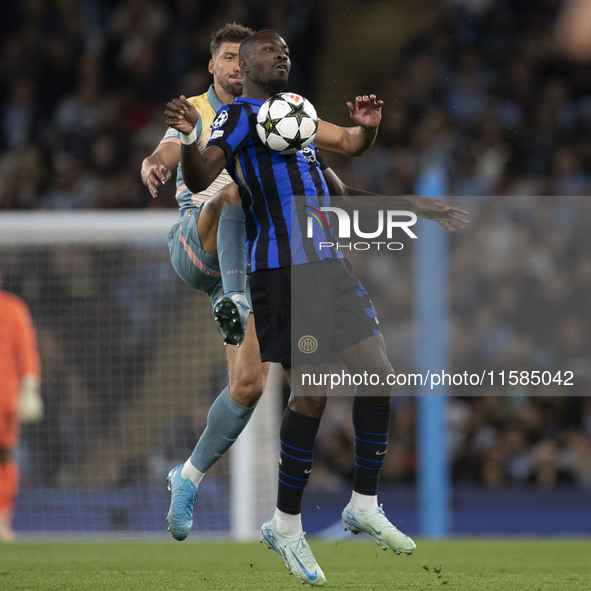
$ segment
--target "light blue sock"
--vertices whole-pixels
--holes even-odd
[[[218,396],[209,410],[206,427],[192,453],[190,457],[191,464],[201,472],[206,472],[231,446],[246,426],[255,408],[247,408],[235,402],[231,397],[227,386]]]
[[[228,205],[223,207],[220,215],[217,236],[217,248],[224,295],[230,297],[236,294],[244,294],[246,290],[246,258],[244,213],[241,205]]]

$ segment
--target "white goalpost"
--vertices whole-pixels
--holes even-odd
[[[166,235],[178,216],[175,210],[0,213],[0,265],[4,288],[24,298],[30,308],[37,333],[42,365],[42,393],[47,411],[41,423],[24,426],[17,455],[22,477],[14,524],[17,533],[167,535],[165,518],[170,497],[164,482],[169,469],[188,458],[204,426],[209,406],[228,381],[223,344],[213,322],[209,297],[186,286],[176,275],[170,263]],[[274,510],[281,396],[281,375],[273,370],[265,393],[251,421],[230,452],[211,469],[201,485],[193,536],[222,535],[246,539],[255,537],[261,524]]]

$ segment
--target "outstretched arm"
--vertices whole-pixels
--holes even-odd
[[[181,132],[182,147],[181,152],[181,160],[183,168],[183,177],[187,186],[191,192],[197,193],[206,189],[225,167],[225,155],[222,149],[216,146],[207,147],[202,153],[198,150],[195,128],[198,118],[198,114],[194,105],[182,95],[168,102],[165,112],[167,124]]]
[[[405,196],[408,200],[407,208],[415,213],[419,216],[437,222],[449,231],[453,231],[464,228],[469,222],[467,218],[469,212],[454,205],[448,204],[440,200],[422,196],[411,195]]]
[[[378,127],[381,121],[383,101],[378,100],[374,94],[355,97],[355,103],[347,102],[350,117],[357,125],[353,127],[342,127],[322,120],[318,120],[318,130],[315,141],[318,147],[325,150],[349,156],[359,156],[372,146],[377,135]]]
[[[331,196],[342,196],[342,202],[345,207],[357,209],[365,213],[363,206],[364,200],[358,196],[371,196],[375,197],[369,202],[373,210],[378,203],[382,209],[400,208],[413,212],[420,217],[438,222],[446,229],[450,231],[463,228],[470,222],[467,218],[468,212],[456,206],[448,204],[440,200],[426,197],[412,195],[392,196],[383,196],[346,186],[332,169],[328,168],[323,171]],[[371,215],[373,211],[366,212]]]
[[[159,187],[165,184],[171,177],[171,170],[178,165],[181,155],[181,147],[176,143],[169,142],[165,143],[161,143],[152,154],[143,160],[141,170],[141,178],[143,183],[149,190],[152,197],[156,198]]]

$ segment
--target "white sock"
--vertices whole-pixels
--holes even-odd
[[[194,483],[197,488],[205,474],[195,468],[188,459],[184,464],[181,473],[181,477],[190,479]]]
[[[351,502],[350,500],[352,506],[355,511],[366,512],[372,510],[378,506],[377,495],[366,495],[358,493],[354,491],[352,493]]]
[[[297,535],[303,531],[301,519],[301,513],[296,515],[288,514],[276,509],[273,518],[278,533],[287,536],[293,536]]]

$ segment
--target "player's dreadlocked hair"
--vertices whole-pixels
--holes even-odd
[[[211,57],[214,57],[222,43],[227,42],[236,43],[240,43],[255,32],[252,29],[239,24],[235,22],[227,23],[220,29],[211,35],[210,48]]]

